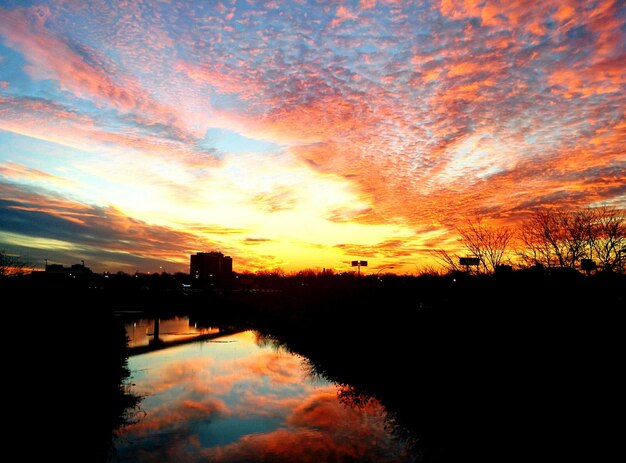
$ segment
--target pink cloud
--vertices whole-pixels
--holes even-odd
[[[154,136],[130,129],[120,132],[114,132],[98,127],[97,122],[87,115],[77,113],[57,104],[39,99],[6,97],[0,96],[0,129],[38,139],[90,152],[97,150],[110,153],[112,146],[123,149],[130,148],[138,150],[147,156],[164,157],[175,155],[178,161],[187,163],[191,168],[200,164],[205,167],[219,163],[218,159],[205,156],[199,159],[198,152],[193,150],[187,143],[160,136]]]
[[[24,180],[36,182],[41,182],[42,184],[59,185],[72,185],[76,183],[72,180],[57,176],[41,170],[15,163],[11,161],[7,161],[3,166],[0,166],[0,175],[4,176],[11,180]]]
[[[358,16],[343,5],[340,5],[336,11],[335,18],[331,22],[331,27],[337,27],[342,23],[348,20],[352,20],[357,18]]]
[[[165,123],[177,128],[182,136],[186,132],[185,124],[176,118],[176,111],[155,101],[128,78],[120,78],[125,82],[122,86],[114,80],[113,75],[88,63],[61,38],[50,33],[44,26],[50,13],[48,9],[43,15],[40,9],[21,10],[17,9],[9,10],[2,9],[0,16],[0,32],[5,38],[8,45],[21,51],[27,59],[26,71],[35,79],[56,79],[63,90],[69,91],[78,97],[91,100],[98,106],[111,106],[120,111],[133,114],[137,121],[148,126],[160,123]]]
[[[373,8],[376,6],[377,0],[360,0],[359,5],[361,10],[365,10]]]
[[[257,86],[253,83],[232,72],[225,69],[222,72],[223,66],[219,64],[213,68],[197,66],[180,61],[176,65],[176,69],[185,73],[188,77],[197,82],[205,83],[213,87],[222,93],[231,93],[240,94],[245,98],[251,98],[258,90]]]

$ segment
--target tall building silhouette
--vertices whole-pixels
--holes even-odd
[[[212,279],[230,277],[232,273],[232,258],[221,253],[222,252],[200,252],[190,256],[190,276],[195,279],[202,280],[208,280]]]

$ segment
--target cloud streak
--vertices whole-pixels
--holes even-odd
[[[178,232],[162,227],[155,227],[127,216],[112,207],[100,207],[67,200],[50,193],[35,192],[7,183],[0,183],[0,214],[3,232],[7,234],[9,244],[24,250],[35,261],[43,261],[43,257],[65,263],[68,255],[73,257],[76,262],[86,258],[98,266],[112,269],[137,269],[137,264],[144,260],[154,262],[170,262],[173,268],[186,269],[187,265],[186,255],[201,246],[196,236],[185,232]],[[50,242],[63,243],[62,252],[53,252]]]

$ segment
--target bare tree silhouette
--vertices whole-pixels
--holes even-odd
[[[528,265],[540,264],[549,268],[554,267],[577,268],[580,264],[581,259],[597,259],[600,266],[607,271],[621,271],[622,252],[626,244],[626,218],[623,211],[607,206],[575,210],[563,210],[552,208],[543,208],[533,211],[528,220],[523,223],[519,234],[523,247],[518,253],[521,260]]]
[[[450,272],[461,271],[461,268],[459,264],[459,257],[456,255],[450,253],[444,249],[436,249],[432,251],[434,256],[445,269],[446,271]]]
[[[509,245],[514,235],[514,231],[507,227],[494,228],[486,226],[480,216],[473,219],[468,219],[466,225],[458,230],[463,244],[470,254],[479,259],[484,272],[487,273],[493,273],[497,267],[501,265],[506,261]]]
[[[509,261],[508,251],[512,240],[514,236],[514,231],[507,227],[494,228],[487,226],[481,217],[477,217],[473,219],[467,219],[465,226],[457,228],[459,239],[463,245],[468,255],[479,259],[480,265],[476,270],[480,273],[492,273],[501,265]],[[442,248],[433,250],[433,255],[448,272],[463,271],[463,266],[460,264],[459,255],[451,253]]]
[[[605,270],[610,272],[615,271],[621,272],[624,270],[622,264],[622,259],[626,258],[626,213],[610,206],[603,206],[594,209],[592,219],[589,225],[588,243],[589,249],[589,258],[597,259],[599,266]]]
[[[21,258],[21,256],[9,253],[5,250],[0,250],[0,277],[4,277],[20,275],[24,273],[25,269],[28,265],[26,261]]]

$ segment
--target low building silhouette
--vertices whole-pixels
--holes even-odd
[[[66,276],[74,278],[93,274],[90,268],[85,266],[84,262],[80,264],[74,264],[70,266],[64,266],[60,264],[46,264],[45,269],[45,274],[50,276],[55,275]]]
[[[193,279],[206,281],[214,279],[230,278],[232,274],[232,257],[223,255],[223,253],[213,251],[211,252],[200,252],[190,256],[190,275]]]

